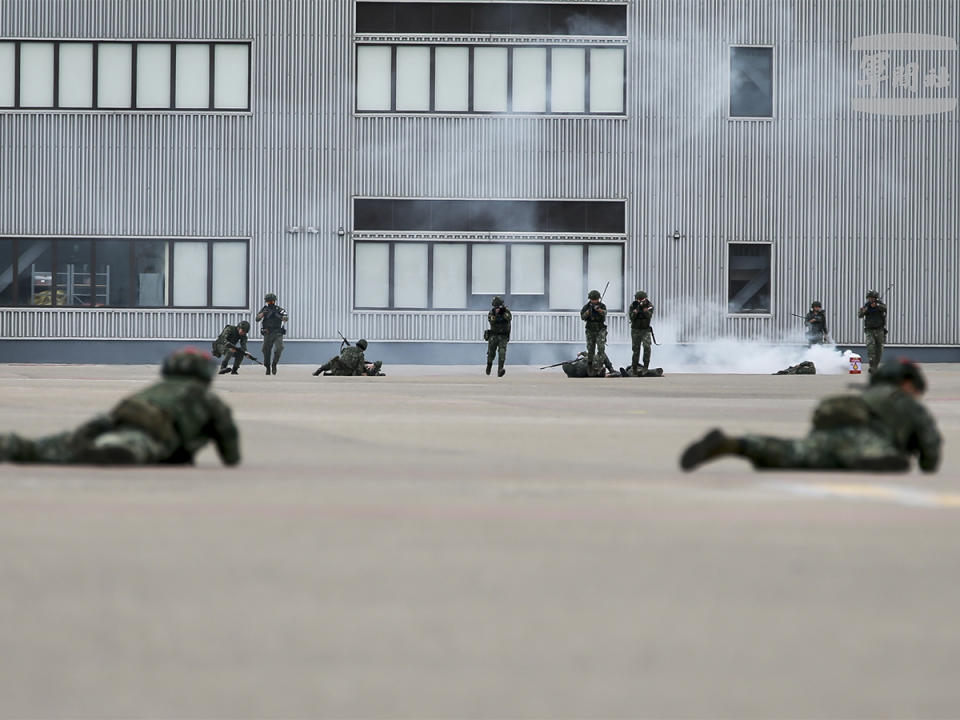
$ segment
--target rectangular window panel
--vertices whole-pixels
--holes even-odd
[[[396,110],[401,111],[430,111],[430,51],[429,47],[411,46],[399,46],[397,50],[396,65]]]
[[[546,112],[546,72],[547,52],[546,48],[515,48],[513,52],[513,84],[512,88],[513,112]]]
[[[131,108],[132,58],[132,48],[131,44],[111,43],[103,43],[98,46],[98,78],[97,97],[98,107],[105,108]]]
[[[146,43],[138,45],[137,51],[137,108],[169,108],[171,104],[170,72],[171,52],[171,44],[161,44]]]
[[[466,244],[436,244],[433,249],[434,254],[433,263],[433,308],[463,308],[467,306],[466,287]]]
[[[162,307],[168,305],[168,286],[169,244],[164,241],[133,242],[134,258],[134,305],[140,307]]]
[[[478,112],[507,112],[507,98],[508,52],[507,48],[491,47],[476,47],[474,51],[474,110]]]
[[[356,246],[355,287],[355,307],[384,308],[389,305],[389,243],[374,243],[358,242]]]
[[[619,245],[591,245],[588,249],[588,289],[596,289],[603,293],[605,285],[610,282],[603,299],[609,311],[622,310],[623,304],[623,247]]]
[[[92,84],[93,70],[93,43],[61,43],[59,49],[59,108],[91,108],[93,103],[93,88]]]
[[[102,305],[120,307],[129,307],[132,303],[130,284],[131,256],[131,241],[125,240],[99,240],[95,244],[96,261],[97,295],[98,303]]]
[[[22,42],[20,48],[20,103],[22,107],[53,107],[54,85],[53,81],[54,69],[54,44],[50,43]]]
[[[551,53],[552,62],[551,71],[551,107],[553,112],[585,112],[585,50],[578,48],[552,48]]]
[[[773,118],[773,49],[768,47],[730,47],[730,117],[759,118]]]
[[[243,242],[214,242],[212,252],[212,303],[214,307],[244,307],[247,303],[247,245]]]
[[[391,65],[391,48],[387,46],[366,46],[362,45],[357,47],[357,111],[389,111],[391,107],[392,74]]]
[[[733,314],[746,313],[769,314],[771,310],[771,245],[758,243],[730,243],[728,247],[728,312]]]
[[[176,108],[209,108],[210,102],[210,59],[209,46],[205,44],[178,44],[176,48]],[[174,275],[176,283],[176,271]],[[176,290],[174,294],[176,300]]]
[[[427,285],[427,272],[428,266],[427,253],[428,249],[426,243],[397,243],[394,247],[394,307],[411,308],[426,308],[428,304]]]
[[[597,112],[622,113],[624,109],[624,66],[625,50],[619,49],[591,49],[590,54],[590,112]]]
[[[526,294],[541,295],[545,293],[544,282],[544,245],[539,245],[516,244],[511,246],[511,295]]]
[[[437,47],[435,51],[435,107],[436,111],[456,112],[468,110],[469,94],[469,52],[467,47]]]
[[[506,246],[502,244],[473,244],[472,249],[472,294],[504,294],[506,290]]]
[[[550,282],[549,304],[551,309],[578,309],[583,305],[586,292],[583,286],[583,245],[550,245],[550,264],[549,268]]]
[[[53,306],[53,293],[52,240],[37,240],[19,239],[18,244],[18,255],[17,259],[18,269],[17,288],[19,305],[44,306]]]
[[[215,44],[214,69],[214,107],[221,109],[247,109],[249,105],[249,46],[245,44]]]
[[[0,107],[11,107],[15,105],[15,44],[11,42],[0,42]]]
[[[174,251],[173,296],[174,305],[184,307],[207,306],[207,242],[174,242]]]
[[[92,240],[63,240],[57,242],[57,262],[55,278],[59,305],[92,307],[104,305],[106,299],[106,288],[100,276],[92,271]]]
[[[0,239],[0,306],[13,304],[13,281],[14,239]]]

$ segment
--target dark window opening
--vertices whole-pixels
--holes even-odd
[[[771,310],[771,245],[758,243],[730,243],[728,247],[728,312],[732,314],[769,314]]]
[[[773,118],[773,49],[768,47],[730,47],[730,117],[759,118]]]

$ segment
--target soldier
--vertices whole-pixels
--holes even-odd
[[[340,354],[319,367],[312,375],[318,376],[323,373],[336,376],[355,376],[366,375],[371,376],[384,375],[380,371],[382,361],[369,362],[365,361],[364,352],[368,346],[366,339],[359,339],[354,346],[344,347]]]
[[[865,336],[866,350],[869,357],[869,373],[874,373],[880,365],[887,332],[886,326],[887,308],[885,304],[880,301],[878,292],[874,290],[869,290],[866,295],[867,302],[858,310],[858,317],[863,319]]]
[[[484,334],[484,339],[488,341],[486,370],[486,374],[490,375],[495,354],[498,354],[498,377],[502,377],[506,374],[504,369],[507,346],[510,336],[512,313],[505,305],[502,297],[494,296],[491,302],[492,308],[488,313],[488,320],[490,327]]]
[[[588,294],[588,301],[581,310],[581,317],[585,324],[585,331],[587,351],[588,376],[602,376],[606,357],[605,349],[607,334],[606,320],[607,308],[601,300],[601,293],[596,290],[591,290]]]
[[[934,420],[919,400],[927,387],[923,374],[917,365],[905,359],[883,364],[870,378],[870,384],[861,394],[826,397],[817,407],[812,419],[813,428],[804,439],[787,439],[754,435],[731,437],[716,429],[688,447],[680,458],[681,467],[688,471],[710,460],[726,455],[737,455],[749,459],[756,469],[804,469],[882,471],[909,471],[911,455],[917,455],[923,472],[935,472],[940,462],[941,437]]]
[[[162,380],[124,399],[107,414],[95,417],[75,430],[37,439],[27,439],[14,434],[0,435],[0,461],[27,463],[146,465],[193,463],[195,454],[211,440],[215,443],[221,459],[226,465],[235,465],[240,462],[239,434],[228,407],[208,389],[216,368],[213,359],[208,353],[189,348],[169,355],[162,364]]]
[[[811,308],[804,318],[806,323],[805,332],[809,348],[816,344],[824,344],[827,340],[827,324],[825,312],[820,301],[815,300],[811,304]]]
[[[250,322],[242,321],[235,326],[227,324],[212,345],[213,357],[223,357],[219,372],[222,375],[231,371],[234,375],[238,374],[238,369],[247,353],[247,337],[250,327]],[[233,365],[232,371],[228,368],[228,364],[232,355]]]
[[[586,351],[582,351],[578,353],[576,360],[563,363],[561,368],[568,378],[584,378],[592,376],[589,371],[590,366],[588,361],[588,357]],[[617,377],[626,376],[626,371],[622,368],[619,373],[615,371],[611,361],[604,354],[603,364],[605,372],[601,373],[602,377]]]
[[[652,335],[651,320],[654,312],[654,308],[645,291],[638,291],[635,295],[635,301],[630,305],[629,316],[631,324],[632,350],[632,360],[631,371],[633,376],[638,376],[638,364],[641,346],[643,350],[643,368],[645,372],[649,367],[651,352],[651,339]]]
[[[277,365],[284,348],[283,337],[286,333],[284,325],[288,320],[288,315],[284,309],[276,305],[277,295],[271,292],[266,294],[264,299],[266,303],[256,316],[256,320],[262,322],[261,332],[263,337],[262,352],[266,375],[277,374]]]

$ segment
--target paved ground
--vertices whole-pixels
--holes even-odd
[[[960,458],[960,367],[932,365],[930,404],[948,441],[943,472],[891,477],[755,473],[733,459],[688,476],[676,471],[681,446],[711,426],[801,435],[817,397],[844,389],[848,375],[803,377],[676,375],[655,380],[567,380],[558,374],[513,367],[504,380],[485,378],[473,368],[393,368],[386,379],[311,378],[307,367],[286,367],[276,379],[252,369],[215,382],[242,425],[245,461],[237,471],[221,468],[212,449],[203,452],[195,469],[116,470],[0,465],[0,715],[7,717],[758,717],[960,717]],[[70,426],[154,378],[154,367],[0,366],[0,426],[36,434]]]

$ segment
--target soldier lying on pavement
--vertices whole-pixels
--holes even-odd
[[[385,375],[380,370],[382,366],[382,361],[369,362],[365,361],[364,352],[368,346],[366,339],[359,339],[354,346],[345,347],[337,357],[332,358],[313,372],[314,377],[322,374],[330,376],[381,376]]]
[[[808,469],[892,472],[910,470],[910,456],[917,454],[920,470],[935,473],[940,461],[941,436],[934,420],[919,399],[926,390],[926,381],[919,367],[906,359],[883,364],[870,378],[870,385],[859,394],[827,397],[814,410],[811,432],[803,439],[789,439],[752,435],[738,437],[728,436],[718,429],[712,430],[701,440],[690,445],[681,456],[680,466],[689,471],[708,461],[727,455],[746,457],[757,469]]]
[[[239,434],[228,407],[208,389],[216,368],[213,359],[208,353],[189,348],[169,355],[162,364],[162,380],[124,399],[106,415],[99,415],[74,430],[36,439],[24,438],[14,434],[0,435],[0,461],[27,463],[139,465],[193,463],[195,454],[211,440],[215,443],[222,461],[229,466],[240,462]]]

